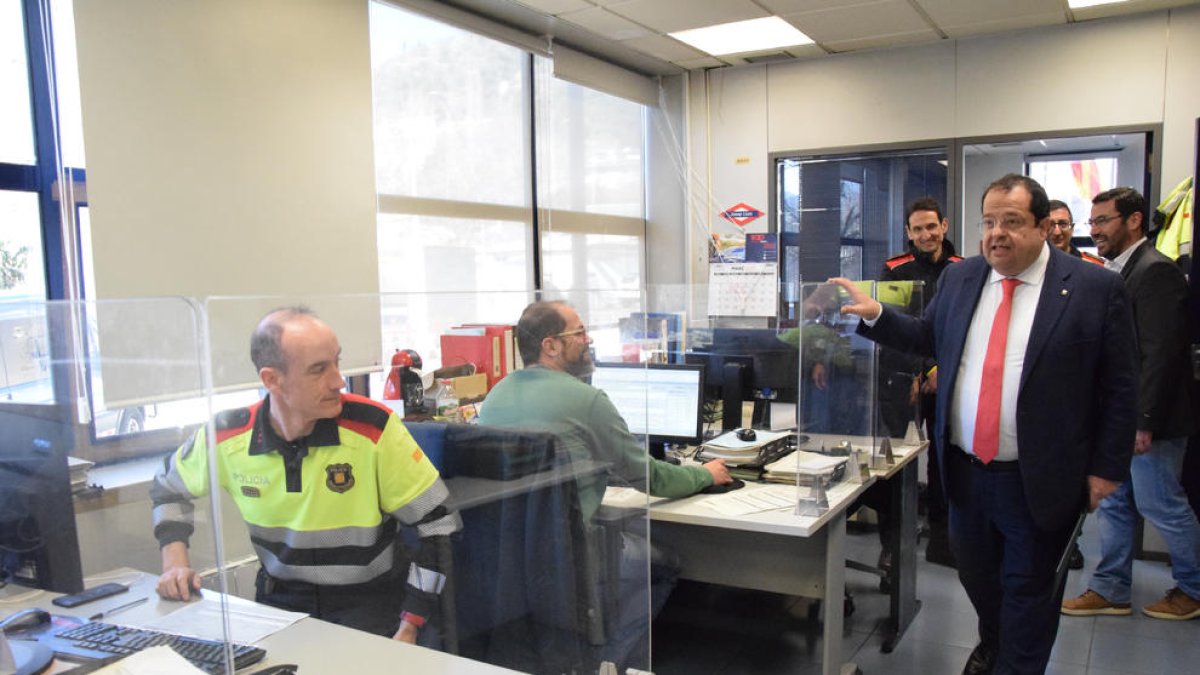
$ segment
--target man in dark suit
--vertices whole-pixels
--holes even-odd
[[[1137,403],[1137,430],[1131,466],[1131,480],[1102,502],[1098,512],[1101,536],[1101,559],[1085,593],[1062,604],[1062,613],[1075,616],[1130,615],[1134,532],[1139,513],[1161,533],[1169,553],[1176,585],[1162,600],[1142,608],[1144,614],[1158,619],[1185,620],[1200,617],[1200,526],[1179,481],[1189,436],[1194,430],[1191,407],[1187,281],[1175,263],[1155,249],[1145,238],[1146,200],[1132,188],[1115,188],[1094,197],[1090,223],[1092,236],[1107,267],[1121,273],[1132,297],[1141,361]]]
[[[834,279],[852,298],[841,310],[864,318],[858,331],[879,342],[936,358],[940,372],[933,437],[949,499],[951,539],[961,581],[978,614],[980,639],[963,673],[1044,673],[1057,631],[1062,591],[1055,574],[1081,510],[1092,509],[1127,478],[1135,428],[1136,349],[1129,297],[1119,277],[1048,246],[1048,200],[1043,187],[1028,177],[1010,174],[992,183],[984,192],[981,221],[983,254],[947,268],[923,317],[908,317],[880,305],[845,279]]]

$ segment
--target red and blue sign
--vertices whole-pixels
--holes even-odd
[[[744,203],[739,203],[731,207],[720,213],[721,217],[733,223],[742,229],[751,222],[765,215],[765,213]]]

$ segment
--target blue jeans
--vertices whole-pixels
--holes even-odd
[[[1176,584],[1183,592],[1194,598],[1200,598],[1200,526],[1180,483],[1182,464],[1187,445],[1187,438],[1152,440],[1150,452],[1134,456],[1131,465],[1131,480],[1122,484],[1118,490],[1101,502],[1098,511],[1101,542],[1101,559],[1088,587],[1113,603],[1129,603],[1131,598],[1132,568],[1136,516],[1138,512],[1157,529],[1166,543]]]

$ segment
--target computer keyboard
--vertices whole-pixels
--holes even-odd
[[[215,675],[225,672],[225,642],[209,640],[156,631],[97,622],[91,622],[80,626],[56,633],[53,647],[56,652],[68,656],[95,658],[99,654],[127,655],[148,648],[161,645],[168,646],[201,670]],[[265,650],[252,646],[233,644],[234,667],[239,670],[263,659],[266,654]]]

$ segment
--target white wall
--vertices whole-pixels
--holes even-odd
[[[693,75],[691,105],[693,174],[711,176],[711,184],[693,187],[724,198],[738,193],[765,198],[769,179],[768,153],[786,151],[811,151],[848,146],[1163,123],[1162,186],[1168,189],[1194,170],[1195,122],[1200,109],[1200,7],[1189,8],[874,52],[846,54],[799,62],[715,70]],[[1065,94],[1069,105],[1049,105],[1044,96],[1051,90]],[[741,171],[729,164],[731,157],[748,157],[751,170]]]
[[[372,93],[367,3],[317,0],[75,0],[76,27],[96,288],[88,290],[92,298],[251,296],[287,296],[294,301],[318,294],[374,294],[378,292]],[[104,383],[109,402],[139,400],[197,390],[196,378],[159,378],[150,386],[132,383],[138,376],[115,372],[108,364],[177,360],[179,352],[200,353],[192,328],[183,321],[159,321],[132,311],[106,321],[101,307],[101,345],[106,359]],[[380,359],[378,303],[355,303],[355,312],[343,311],[345,302],[308,300],[340,332],[347,370],[375,367]],[[262,310],[250,306],[247,313],[209,314],[217,385],[257,381],[246,351],[247,338]],[[155,336],[154,340],[133,340],[136,333]],[[107,340],[120,325],[125,331]]]

